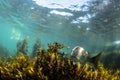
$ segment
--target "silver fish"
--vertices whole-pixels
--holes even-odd
[[[78,46],[77,46],[73,48],[71,53],[71,57],[76,63],[78,61],[82,64],[84,64],[88,62],[89,63],[94,67],[96,68],[100,59],[100,58],[102,54],[102,52],[101,52],[95,56],[91,57],[89,53],[82,47]]]

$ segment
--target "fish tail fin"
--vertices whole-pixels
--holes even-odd
[[[96,69],[98,65],[98,63],[103,52],[101,52],[95,56],[90,58],[89,61],[89,62],[93,64]]]

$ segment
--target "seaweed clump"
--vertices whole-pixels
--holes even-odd
[[[17,45],[17,54],[21,53],[20,52],[26,55],[27,55],[28,51],[28,41],[26,37],[24,40],[18,42]]]
[[[74,62],[71,58],[67,57],[60,57],[58,53],[60,49],[64,48],[62,47],[64,46],[60,44],[56,42],[50,45],[49,43],[47,50],[37,49],[38,54],[40,52],[41,53],[45,52],[44,56],[39,54],[37,55],[33,58],[32,59],[28,56],[23,54],[24,53],[18,53],[20,54],[16,56],[14,60],[8,62],[2,63],[4,62],[0,62],[0,79],[5,80],[9,79],[14,80],[12,79],[25,80],[59,80],[108,80],[120,80],[120,70],[115,70],[103,68],[105,67],[100,63],[98,65],[96,70],[93,70],[93,67],[91,65],[87,64],[83,65],[79,62],[74,63]]]
[[[36,39],[36,41],[33,47],[32,57],[35,57],[39,51],[40,48],[41,50],[41,43],[40,39]],[[38,51],[38,52],[37,53],[37,51]]]
[[[27,56],[26,56],[21,53],[22,54],[20,54],[14,59],[15,60],[11,62],[7,62],[3,64],[1,61],[0,66],[0,79],[5,80],[11,79],[12,80],[37,80],[35,79],[47,80],[47,76],[45,76],[42,72],[42,68],[39,68],[37,72],[34,70],[34,59],[33,61],[29,60]]]
[[[48,44],[48,48],[47,51],[51,53],[58,53],[60,49],[67,47],[65,46],[64,45],[57,42],[55,42],[53,43]]]

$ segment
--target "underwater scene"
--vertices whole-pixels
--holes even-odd
[[[0,0],[0,80],[120,80],[120,61],[119,63],[120,57],[120,0]]]

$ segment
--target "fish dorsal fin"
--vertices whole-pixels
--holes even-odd
[[[98,63],[103,52],[101,52],[95,56],[90,58],[89,62],[90,62],[95,66],[93,67],[97,67]]]

